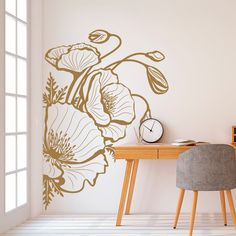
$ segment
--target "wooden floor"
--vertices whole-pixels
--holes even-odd
[[[115,227],[115,215],[79,215],[65,216],[59,215],[46,215],[30,220],[2,235],[7,236],[24,236],[22,235],[31,236],[72,236],[79,235],[86,236],[107,235],[111,236],[116,235],[129,236],[133,235],[142,236],[150,235],[151,236],[161,236],[170,235],[187,236],[188,234],[189,215],[183,214],[180,217],[179,223],[176,230],[172,229],[172,223],[175,215],[165,214],[160,215],[134,215],[124,216],[122,223],[124,226]],[[236,236],[236,231],[232,225],[232,222],[228,214],[228,227],[223,226],[223,220],[221,214],[200,214],[196,216],[194,236],[206,235],[207,236]]]

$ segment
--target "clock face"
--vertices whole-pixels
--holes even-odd
[[[157,142],[162,137],[163,133],[163,127],[161,123],[156,119],[152,118],[151,118],[144,120],[141,124],[139,128],[140,135],[142,139],[146,142],[151,143]]]

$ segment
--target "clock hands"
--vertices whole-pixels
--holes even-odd
[[[151,133],[152,131],[152,129],[151,129],[144,125],[145,129],[146,127]]]
[[[153,132],[153,128],[155,124],[155,121],[154,121],[152,126],[151,129],[145,125],[143,126],[146,128],[151,132]]]
[[[154,121],[150,131],[152,132],[153,130],[154,124],[155,126],[155,121]]]

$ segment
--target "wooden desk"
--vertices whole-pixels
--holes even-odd
[[[175,159],[183,152],[193,147],[194,146],[176,146],[168,144],[136,144],[132,145],[125,145],[114,147],[115,151],[115,159],[125,159],[127,163],[126,164],[126,168],[120,200],[116,223],[116,226],[120,226],[123,214],[124,207],[126,202],[125,214],[127,215],[130,213],[130,209],[134,188],[139,160],[142,159]],[[127,191],[128,193],[128,199],[127,196]]]

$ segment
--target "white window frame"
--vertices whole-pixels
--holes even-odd
[[[5,93],[5,57],[6,53],[5,46],[5,15],[9,15],[15,19],[16,17],[10,14],[5,12],[5,0],[0,0],[0,59],[0,77],[2,78],[0,81],[0,146],[0,233],[5,231],[10,228],[25,221],[30,215],[30,206],[31,202],[30,195],[31,184],[29,179],[31,167],[30,158],[30,140],[31,130],[30,101],[30,36],[30,18],[29,20],[30,12],[30,0],[27,0],[27,17],[26,21],[27,25],[27,53],[26,57],[27,71],[27,93],[26,97],[27,107],[27,132],[26,130],[27,138],[27,167],[14,171],[8,173],[12,173],[21,171],[27,168],[27,202],[24,204],[11,210],[5,213],[5,175],[6,177],[5,168],[5,135],[6,137],[5,128],[5,96],[9,95],[17,97],[24,97],[26,96],[17,95],[17,89],[15,94]],[[15,133],[6,133],[9,134],[20,134],[23,132],[17,132],[17,129]],[[17,55],[13,54],[16,59],[21,57]],[[13,56],[8,51],[7,54]],[[21,22],[25,21],[19,20]]]
[[[28,10],[30,9],[27,9],[27,16],[26,21],[24,21],[8,12],[4,8],[5,12],[5,16],[4,23],[7,15],[8,16],[12,17],[15,21],[16,25],[16,33],[15,37],[16,43],[15,48],[16,46],[16,50],[15,54],[7,51],[4,43],[5,50],[4,51],[5,56],[8,55],[13,57],[16,61],[16,92],[14,93],[9,93],[5,92],[5,99],[7,95],[8,96],[14,97],[16,102],[16,132],[12,132],[6,133],[6,132],[5,128],[4,131],[5,137],[9,135],[10,136],[14,136],[16,139],[16,149],[17,147],[17,135],[23,134],[26,135],[27,139],[27,149],[26,156],[27,154],[26,167],[24,168],[18,169],[17,167],[17,163],[18,157],[16,152],[16,169],[13,171],[8,172],[4,171],[5,173],[5,179],[7,175],[15,174],[16,182],[16,197],[15,195],[16,201],[16,206],[15,208],[11,210],[6,212],[6,208],[5,210],[5,214],[7,214],[16,209],[25,205],[29,204],[29,189],[28,191],[29,185],[29,153],[30,155],[29,148],[29,140],[30,140],[28,136],[30,132],[29,131],[30,126],[28,122],[30,117],[29,116],[29,100],[28,96],[30,91],[29,90],[29,62],[28,58],[29,54],[29,49],[28,45],[29,39],[28,28],[29,30],[28,19]],[[27,109],[27,118],[26,116],[27,122],[26,131],[24,132],[18,132],[17,129],[17,124],[18,112],[19,112],[17,108],[17,98],[21,97],[25,99],[26,99]],[[26,86],[26,95],[19,95],[17,89],[17,81],[18,77],[17,72],[17,68],[18,64],[17,59],[21,59],[25,61],[26,63],[27,72],[26,75],[27,79]],[[20,206],[17,206],[17,197],[18,193],[17,180],[17,174],[22,171],[26,171],[27,177],[27,190],[26,203]],[[19,22],[23,23],[26,27],[27,37],[26,36],[27,45],[26,49],[27,51],[26,58],[19,55],[18,56],[17,40],[18,30],[17,23]],[[17,2],[20,0],[15,0],[16,4],[16,15],[17,13]],[[6,157],[5,149],[4,147],[4,161]],[[5,73],[5,69],[4,71],[4,82],[6,77]],[[4,202],[6,206],[6,199],[4,199]],[[27,8],[28,6],[28,0],[26,0],[27,2]],[[4,168],[5,170],[5,166],[4,164]],[[4,188],[6,190],[5,185]]]

